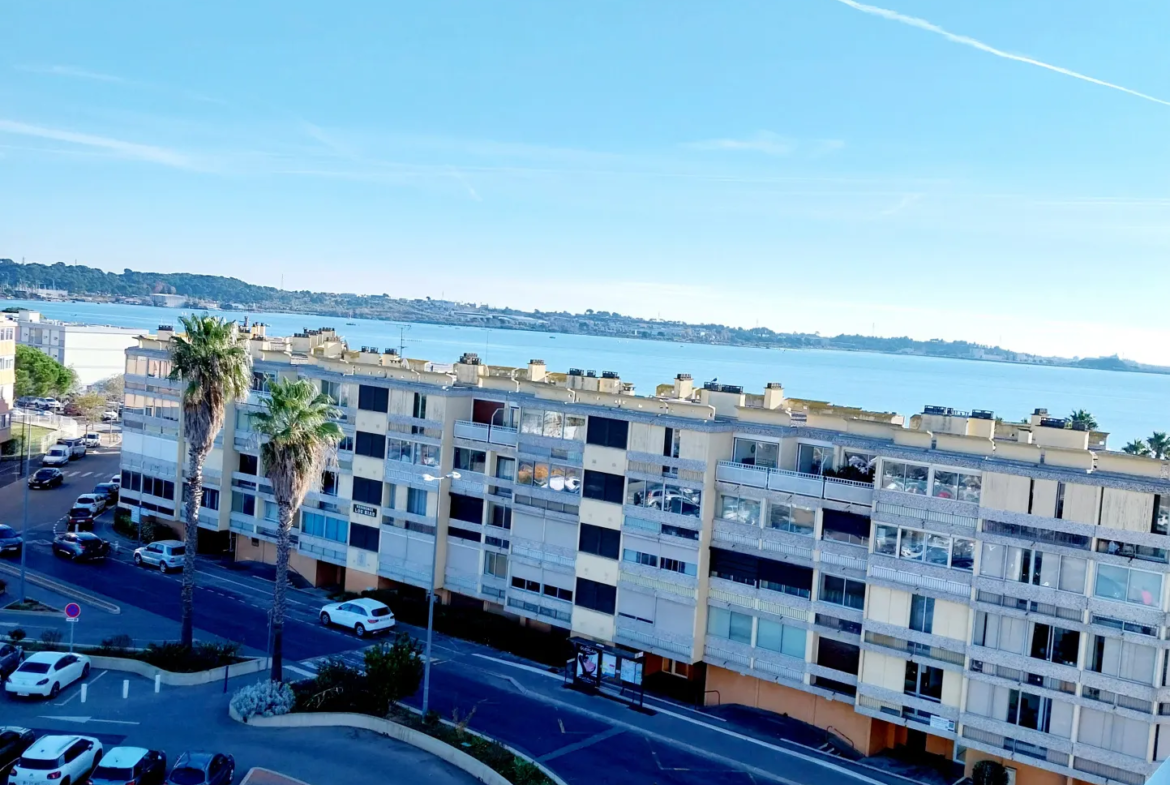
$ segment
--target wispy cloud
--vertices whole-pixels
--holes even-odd
[[[60,129],[42,127],[16,121],[0,119],[0,134],[7,134],[51,140],[106,151],[120,157],[184,169],[193,168],[193,162],[185,155],[170,149],[106,137]]]
[[[451,174],[459,183],[463,185],[469,195],[473,200],[479,202],[483,200],[477,191],[463,175],[459,170],[452,166],[450,168]]]
[[[904,194],[901,199],[895,204],[882,210],[877,214],[881,217],[888,217],[896,215],[905,210],[922,198],[922,194],[918,193]]]
[[[774,156],[786,156],[792,154],[797,149],[798,145],[796,141],[769,131],[760,131],[741,138],[723,138],[706,140],[690,143],[686,146],[692,149],[751,152]]]
[[[130,81],[118,76],[97,72],[65,65],[17,65],[16,69],[24,72],[111,83],[129,84]]]
[[[1026,56],[1010,53],[970,37],[953,33],[924,19],[910,16],[891,10],[861,3],[854,0],[835,0],[861,12],[910,26],[939,35],[953,42],[970,47],[1001,58],[1033,66],[1086,82],[1111,89],[1161,105],[1170,106],[1170,100],[1163,99]]]

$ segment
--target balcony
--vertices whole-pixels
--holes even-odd
[[[387,556],[383,554],[379,557],[378,574],[382,576],[418,587],[430,589],[432,578],[432,565],[408,561],[404,559]]]
[[[971,587],[965,584],[902,570],[898,570],[876,565],[872,565],[869,571],[870,577],[893,582],[903,585],[937,591],[953,595],[957,597],[969,598],[971,593]]]
[[[654,625],[623,617],[618,617],[615,630],[615,642],[672,659],[681,659],[688,662],[693,658],[693,641],[689,638],[685,639],[681,636],[672,636],[660,633]]]
[[[872,484],[786,470],[766,468],[724,460],[717,463],[717,477],[719,481],[818,498],[822,498],[856,504],[871,505],[874,488]]]
[[[500,425],[494,425],[460,420],[455,422],[454,434],[455,438],[462,438],[487,443],[514,447],[517,443],[517,429]]]

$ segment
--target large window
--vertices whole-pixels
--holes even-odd
[[[620,531],[605,528],[589,524],[582,523],[579,527],[579,551],[592,554],[615,560],[619,558],[620,548]]]
[[[520,423],[520,433],[555,438],[580,441],[584,439],[586,418],[582,416],[563,414],[559,412],[546,411],[535,409],[524,409],[521,414]]]
[[[627,448],[629,423],[623,420],[601,417],[593,415],[588,418],[588,424],[586,442],[590,444],[624,450]]]
[[[501,456],[497,456],[496,461],[496,465],[495,478],[512,481],[516,479],[516,469],[517,463],[516,459]]]
[[[1164,564],[1170,562],[1170,551],[1164,548],[1140,545],[1115,540],[1103,539],[1098,539],[1096,543],[1096,551],[1112,555]]]
[[[623,502],[625,478],[620,475],[615,475],[599,471],[585,470],[584,475],[584,490],[583,494],[586,498],[618,504]]]
[[[932,633],[935,602],[934,598],[917,595],[912,595],[911,602],[911,610],[909,624],[910,629],[928,634]]]
[[[355,434],[355,454],[380,459],[385,458],[386,450],[386,439],[384,435],[357,431]]]
[[[702,491],[665,482],[630,479],[626,487],[625,500],[627,505],[660,510],[691,517],[701,517]]]
[[[301,527],[304,534],[343,543],[347,542],[347,532],[348,522],[343,519],[333,518],[303,509]]]
[[[798,628],[759,618],[757,624],[756,646],[760,648],[803,660],[805,656],[806,640],[807,633],[804,629]]]
[[[414,488],[407,488],[407,507],[406,511],[413,514],[426,516],[428,513],[427,509],[428,503],[428,492],[422,489]]]
[[[1099,598],[1147,606],[1162,607],[1162,575],[1153,572],[1099,563],[1097,567],[1097,572],[1094,593]]]
[[[864,608],[865,590],[864,582],[828,575],[823,575],[822,584],[818,599],[824,602],[843,606],[860,610]]]
[[[386,441],[385,457],[389,460],[404,463],[411,463],[424,466],[438,467],[440,459],[440,447],[428,444],[421,444],[389,437]]]
[[[498,528],[507,529],[511,529],[512,510],[505,506],[490,503],[487,524]]]
[[[910,561],[920,562],[967,571],[973,571],[975,544],[973,540],[908,528],[901,528],[884,524],[876,524],[874,528],[874,552]]]
[[[582,607],[606,614],[611,615],[615,614],[616,598],[616,587],[594,581],[584,578],[578,577],[576,583],[575,604]]]
[[[1152,646],[1143,645],[1112,637],[1093,635],[1089,642],[1086,667],[1089,670],[1129,681],[1150,685],[1154,683],[1155,668],[1157,659],[1157,649]]]
[[[538,487],[543,489],[574,494],[580,493],[581,483],[581,469],[571,466],[524,460],[519,463],[515,481],[518,485]]]
[[[254,495],[232,490],[232,512],[250,516],[255,516],[256,512],[256,498]]]
[[[450,519],[479,524],[483,523],[483,510],[484,500],[479,498],[456,493],[450,493]]]
[[[383,483],[379,481],[354,476],[353,479],[353,490],[352,497],[354,501],[377,506],[381,506],[383,495]]]
[[[952,499],[979,504],[981,489],[981,475],[973,473],[951,470],[935,469],[934,480],[932,487],[932,495],[939,498]]]
[[[711,547],[709,568],[711,576],[797,596],[807,599],[811,596],[813,573],[811,568],[763,558],[715,547]]]
[[[504,554],[489,551],[485,552],[484,569],[484,574],[499,578],[506,578],[508,571],[508,556]]]
[[[472,449],[456,447],[453,452],[453,469],[458,471],[474,472],[482,474],[486,472],[486,452]]]
[[[904,687],[904,693],[913,695],[936,702],[941,701],[941,697],[943,682],[943,671],[939,668],[923,665],[909,660],[906,664]]]
[[[1080,594],[1084,592],[1087,563],[1085,559],[1059,555],[1031,549],[983,542],[980,575],[1074,592]]]
[[[755,499],[749,499],[721,493],[718,498],[718,507],[717,514],[720,518],[756,526],[760,525],[762,502]]]
[[[359,385],[359,392],[358,409],[362,410],[386,413],[389,408],[388,403],[389,389],[364,385]]]
[[[378,552],[379,546],[379,539],[380,533],[378,527],[367,526],[351,523],[349,544],[353,547],[372,552]]]
[[[211,510],[219,510],[219,504],[220,494],[218,489],[204,487],[202,492],[201,507]]]
[[[1160,494],[1156,494],[1154,498],[1151,532],[1157,534],[1170,534],[1170,495]]]
[[[870,520],[868,516],[828,509],[824,509],[823,513],[822,528],[822,539],[840,541],[855,545],[868,546],[870,533]]]
[[[711,607],[708,611],[708,621],[707,630],[708,634],[714,637],[725,639],[748,645],[752,645],[753,629],[753,616],[716,607]]]
[[[824,637],[820,637],[817,648],[817,664],[835,670],[854,675],[859,673],[860,647],[856,645],[838,641]]]
[[[926,496],[928,487],[929,467],[896,461],[884,460],[882,472],[882,489],[891,490]]]
[[[815,509],[788,504],[770,502],[768,509],[768,527],[810,537],[814,532],[815,519],[816,513]]]
[[[801,473],[821,475],[834,470],[834,457],[835,447],[807,444],[798,444],[797,469]]]
[[[758,466],[762,468],[778,468],[779,444],[772,442],[764,442],[737,437],[734,441],[733,461],[741,464]]]
[[[1079,632],[1036,622],[1033,628],[1030,656],[1034,658],[1071,666],[1077,666],[1079,646]]]

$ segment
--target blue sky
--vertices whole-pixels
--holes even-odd
[[[0,256],[121,268],[213,272],[285,287],[456,298],[525,308],[594,309],[791,330],[974,339],[1042,353],[1104,354],[1170,363],[1160,291],[1169,285],[1170,4],[1157,0],[1110,4],[1069,0],[927,1],[780,0],[718,3],[638,2],[269,2],[114,2],[7,3],[0,14],[6,34],[0,62]]]

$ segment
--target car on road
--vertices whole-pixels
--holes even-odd
[[[74,504],[74,508],[83,507],[87,507],[92,511],[94,516],[98,515],[106,509],[107,502],[105,494],[91,493],[89,494],[83,494],[78,497]]]
[[[75,561],[91,561],[103,559],[109,554],[110,544],[92,532],[80,531],[60,534],[53,539],[52,550],[55,555]]]
[[[71,455],[72,451],[69,447],[61,445],[53,445],[45,454],[42,458],[42,465],[48,467],[64,466],[68,464],[71,459]]]
[[[235,763],[232,756],[221,753],[197,752],[184,752],[178,759],[166,781],[167,785],[230,785],[234,776]]]
[[[100,483],[94,487],[93,494],[100,496],[105,500],[107,507],[111,506],[117,503],[120,492],[120,485],[109,482]]]
[[[9,726],[0,728],[0,775],[7,771],[35,741],[35,733],[29,729],[20,727]]]
[[[97,448],[101,447],[100,434],[96,433],[88,433],[83,438],[84,445],[88,448]]]
[[[0,523],[0,557],[16,556],[20,556],[23,548],[23,537],[11,527]]]
[[[24,752],[9,774],[9,785],[80,785],[101,760],[103,748],[99,740],[91,737],[71,735],[50,735],[42,737]]]
[[[51,467],[43,467],[29,476],[28,485],[29,489],[41,489],[58,487],[62,485],[64,480],[64,473],[59,469]]]
[[[182,569],[186,551],[185,543],[177,540],[165,540],[154,542],[134,550],[133,559],[136,565],[156,566],[164,573],[174,570]]]
[[[111,410],[107,410],[102,414],[101,418],[103,422],[116,422],[119,418],[119,412]]]
[[[164,752],[139,747],[119,746],[106,752],[99,765],[95,768],[88,781],[88,785],[163,785],[166,778],[166,756]]]
[[[70,508],[67,518],[67,527],[66,531],[73,532],[83,531],[92,532],[94,528],[95,521],[95,517],[91,508],[86,506]]]
[[[86,456],[87,449],[83,437],[74,437],[70,438],[62,438],[58,439],[57,444],[63,446],[70,448],[71,459],[78,459]]]
[[[108,481],[112,484],[116,485],[121,490],[122,480],[121,474],[116,474]]]
[[[395,626],[395,618],[389,607],[378,601],[368,598],[360,598],[327,605],[320,610],[320,622],[326,626],[335,625],[352,629],[357,637],[363,637],[367,634],[385,632]]]
[[[56,697],[62,689],[81,679],[88,677],[91,668],[89,657],[80,654],[59,652],[38,652],[28,656],[20,666],[9,676],[4,685],[6,692],[23,697],[34,695],[49,697]]]
[[[0,644],[0,681],[7,678],[7,676],[17,669],[23,658],[23,647],[10,643]]]

